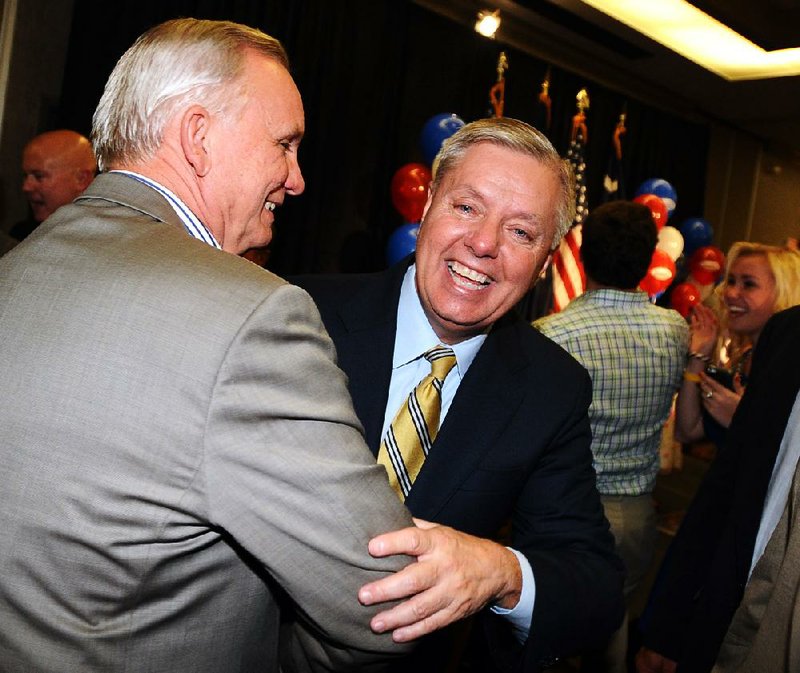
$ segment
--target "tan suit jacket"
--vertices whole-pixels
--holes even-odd
[[[357,604],[358,587],[404,565],[402,560],[372,560],[366,549],[372,535],[411,524],[409,516],[389,489],[384,472],[365,447],[342,372],[334,365],[332,345],[307,294],[241,258],[218,251],[188,236],[171,207],[155,191],[125,175],[100,175],[81,198],[60,210],[0,261],[0,476],[0,668],[4,671],[136,671],[191,672],[278,671],[279,585],[309,621],[292,648],[298,670],[324,670],[350,662],[363,671],[368,662],[399,651],[388,636],[373,636],[367,625],[375,611]]]

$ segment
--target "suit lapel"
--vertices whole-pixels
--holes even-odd
[[[406,503],[416,516],[434,519],[450,498],[452,493],[471,477],[488,452],[493,449],[497,438],[517,412],[522,399],[518,382],[531,364],[524,355],[519,343],[519,335],[514,325],[515,317],[507,317],[497,323],[478,353],[459,388],[429,455]]]
[[[765,329],[758,347],[763,350],[759,357],[760,374],[753,377],[748,385],[749,399],[744,398],[728,432],[730,445],[724,451],[736,450],[740,452],[742,466],[738,474],[737,494],[732,519],[735,523],[735,556],[737,576],[742,582],[748,577],[756,538],[771,476],[789,416],[800,387],[800,359],[795,343],[796,323],[800,323],[800,310],[788,316],[790,328],[785,323],[776,331],[773,324],[769,338]],[[740,415],[749,420],[743,427],[737,420]],[[764,375],[765,370],[771,372],[771,376]]]
[[[397,316],[400,289],[407,265],[393,267],[357,292],[338,312],[346,331],[346,348],[340,341],[337,345],[340,358],[357,359],[353,364],[343,362],[343,368],[349,373],[351,394],[357,413],[363,424],[367,443],[373,454],[377,456],[390,385]]]

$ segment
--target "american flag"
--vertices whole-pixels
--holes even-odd
[[[585,139],[582,131],[578,130],[569,147],[566,157],[572,166],[575,174],[576,214],[572,225],[553,255],[552,268],[553,312],[559,312],[574,298],[582,294],[585,288],[585,276],[580,257],[581,235],[582,223],[588,213],[585,177],[586,166],[584,156]]]

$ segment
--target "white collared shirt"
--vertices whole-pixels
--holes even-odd
[[[789,495],[791,486],[800,456],[800,393],[798,393],[787,423],[786,429],[781,442],[768,488],[750,568],[750,574],[763,553],[784,511]]]
[[[421,355],[441,342],[428,321],[416,290],[416,267],[412,264],[406,272],[402,283],[397,312],[397,324],[393,356],[391,379],[381,438],[385,436],[396,412],[419,382],[431,372],[431,364]],[[517,605],[511,610],[495,607],[490,608],[509,621],[517,638],[522,642],[527,638],[530,629],[535,595],[535,582],[530,564],[526,557],[516,550],[509,548],[517,557],[522,573],[522,593]],[[446,378],[442,388],[441,426],[462,380],[488,335],[484,333],[450,346],[456,355],[456,364]]]
[[[170,190],[153,179],[132,171],[122,170],[114,170],[109,173],[118,173],[126,175],[152,188],[164,197],[172,207],[190,235],[220,250],[222,248],[210,231],[177,195]]]
[[[419,382],[431,372],[431,364],[421,355],[441,342],[428,322],[415,287],[415,265],[410,265],[403,280],[398,305],[397,324],[393,355],[391,382],[381,437],[385,436],[396,412]],[[486,338],[485,333],[450,346],[456,355],[456,365],[445,379],[442,389],[442,401],[440,419],[440,428],[449,409],[459,385]]]

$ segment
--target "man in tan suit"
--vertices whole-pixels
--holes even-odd
[[[363,442],[342,373],[334,366],[332,345],[307,294],[234,254],[269,243],[275,208],[305,189],[296,154],[304,129],[303,107],[278,41],[239,24],[185,19],[165,23],[145,33],[116,65],[95,114],[93,135],[102,173],[75,203],[64,206],[0,262],[0,395],[0,476],[0,667],[4,671],[184,671],[189,672],[278,671],[278,586],[305,618],[283,642],[283,671],[365,669],[407,649],[368,628],[377,610],[358,604],[358,588],[406,565],[407,559],[371,559],[366,546],[374,535],[412,524]]]

